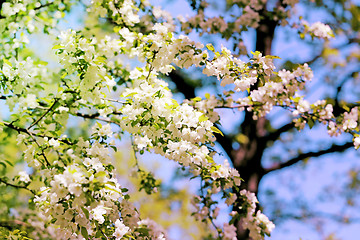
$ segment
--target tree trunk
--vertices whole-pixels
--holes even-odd
[[[233,165],[239,172],[244,181],[241,186],[241,188],[252,192],[257,195],[259,183],[265,173],[261,163],[262,156],[267,144],[264,137],[267,133],[265,127],[267,121],[264,117],[257,120],[253,120],[253,114],[250,112],[245,112],[245,117],[243,122],[240,127],[240,132],[247,137],[247,141],[241,144],[238,150],[233,151],[232,157]],[[260,21],[259,26],[256,30],[256,51],[260,51],[265,55],[271,55],[271,47],[277,22],[267,18]],[[237,240],[246,240],[250,239],[249,236],[248,231],[243,229],[241,221],[234,224],[237,228]],[[253,86],[252,90],[256,89],[258,86]],[[267,15],[263,13],[259,13],[263,16]],[[234,211],[238,210],[235,206]]]

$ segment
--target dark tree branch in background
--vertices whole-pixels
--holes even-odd
[[[293,122],[286,124],[281,127],[273,132],[272,132],[266,136],[264,138],[265,141],[274,141],[278,139],[282,133],[287,132],[293,129],[294,127],[294,126]]]
[[[252,112],[246,111],[245,112],[244,120],[239,127],[240,133],[246,136],[246,141],[240,144],[239,148],[233,151],[233,156],[232,160],[234,168],[240,173],[244,181],[240,188],[253,192],[257,195],[259,183],[264,174],[264,170],[261,163],[263,153],[267,146],[267,143],[264,138],[267,134],[266,125],[268,120],[264,117],[254,120]],[[270,17],[269,18],[269,13],[266,9],[266,5],[264,8],[259,11],[259,15],[263,17],[260,21],[257,29],[256,27],[256,48],[255,50],[260,52],[264,55],[271,55],[272,45],[275,29],[279,22]],[[234,223],[237,229],[237,240],[249,240],[249,231],[243,228],[241,220]],[[233,210],[238,212],[240,214],[241,211],[235,204]],[[249,89],[252,91],[256,89],[259,85],[255,84]],[[280,0],[277,4],[283,4]]]
[[[294,158],[282,163],[280,163],[270,168],[266,169],[265,170],[265,174],[291,166],[307,158],[313,157],[317,157],[330,153],[338,152],[342,152],[354,146],[352,142],[347,142],[347,143],[339,145],[335,144],[328,148],[327,149],[321,150],[314,152],[303,153]]]
[[[173,70],[173,71],[169,73],[168,77],[175,83],[176,87],[179,91],[179,92],[183,93],[186,99],[190,99],[195,97],[195,87],[187,81],[185,79],[181,74],[182,73],[178,70]],[[216,134],[216,137],[217,141],[222,147],[225,151],[228,156],[232,159],[232,149],[233,151],[232,144],[232,138],[226,135],[223,136],[219,134]],[[218,125],[215,126],[220,129],[221,127]]]
[[[223,134],[225,135],[216,134],[216,140],[222,147],[230,159],[233,160],[232,151],[233,151],[232,142],[233,144],[232,138],[228,135]],[[221,128],[218,124],[214,125],[221,130]]]
[[[360,43],[360,38],[350,38],[348,42],[335,47],[333,48],[338,50],[341,49],[347,47],[351,44],[354,43]],[[322,57],[323,53],[324,50],[321,50],[321,52],[317,54],[311,59],[307,61],[300,63],[302,65],[306,63],[309,65],[313,64],[317,60]]]
[[[357,217],[347,218],[343,216],[337,214],[325,212],[316,212],[312,211],[308,213],[306,213],[302,212],[301,215],[291,214],[292,213],[283,214],[280,216],[284,219],[286,218],[291,219],[303,220],[302,221],[306,218],[312,218],[314,219],[319,218],[323,218],[330,219],[337,222],[347,224],[357,222],[357,223],[360,222],[360,218]]]
[[[278,24],[278,21],[273,20],[268,17],[264,17],[259,23],[259,26],[256,30],[256,49],[254,49],[263,53],[263,55],[271,55],[272,43],[274,36],[275,29]],[[265,16],[269,13],[265,10],[262,10],[259,12],[260,16]]]
[[[338,86],[336,90],[336,93],[334,99],[335,99],[335,103],[333,109],[333,113],[335,117],[339,116],[340,114],[344,112],[344,110],[340,105],[340,94],[344,86],[350,79],[355,77],[355,76],[360,70],[359,68],[357,71],[354,71],[346,75],[343,79]]]
[[[188,99],[195,98],[195,86],[194,86],[186,81],[184,77],[182,76],[180,71],[178,70],[174,70],[170,72],[168,76],[176,85],[176,87],[179,91],[179,92],[183,93],[185,98]]]
[[[322,56],[323,52],[322,50],[320,53],[316,55],[311,59],[307,61],[306,61],[299,64],[304,65],[305,63],[309,65],[311,65]]]

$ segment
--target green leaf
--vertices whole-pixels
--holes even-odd
[[[133,92],[131,93],[124,97],[129,97],[133,96],[137,94],[137,92]]]
[[[7,160],[2,160],[4,161],[9,165],[13,167],[14,166],[13,163]]]
[[[257,56],[261,53],[258,51],[254,51],[256,52],[251,51],[251,54],[255,56]]]
[[[169,105],[168,103],[165,103],[165,109],[172,109],[173,107],[173,105]]]
[[[81,227],[81,232],[82,236],[86,239],[89,239],[89,236],[86,228],[85,227]]]
[[[11,62],[4,58],[3,57],[3,62],[7,64],[12,67],[12,66]]]
[[[105,57],[99,56],[98,56],[95,61],[97,63],[106,63],[106,59],[107,60]]]
[[[116,146],[110,146],[116,153],[117,151],[117,150]]]
[[[206,158],[208,162],[213,163],[214,163],[214,162],[213,158],[207,155],[206,154]]]
[[[222,132],[217,128],[214,126],[212,126],[211,129],[212,131],[221,135],[222,136],[224,136]]]
[[[137,228],[137,231],[146,236],[150,235],[149,234],[149,230],[146,228]]]
[[[65,47],[61,45],[55,45],[52,49],[56,50],[58,49],[62,49]]]
[[[8,165],[4,164],[6,163],[0,162],[0,166],[1,164],[4,168],[5,170],[7,166]]]
[[[83,207],[81,207],[81,208],[85,215],[88,220],[89,218],[89,211]]]
[[[120,194],[121,194],[121,192],[113,188],[111,188],[107,186],[103,187],[108,190],[116,192]]]
[[[39,64],[45,66],[49,65],[48,64],[48,62],[44,61],[39,61]]]
[[[312,119],[308,119],[308,123],[310,130],[314,125],[314,121]]]
[[[172,99],[172,101],[175,107],[178,107],[179,106],[178,102],[174,99]]]
[[[99,171],[101,172],[97,172],[95,175],[96,178],[101,178],[107,176],[107,173],[103,171]]]
[[[67,72],[64,72],[61,77],[61,79],[63,79],[67,76]]]
[[[206,46],[208,50],[212,51],[216,51],[215,50],[212,44],[207,44]]]
[[[203,122],[208,120],[209,118],[206,116],[205,115],[201,115],[199,118],[199,122]]]
[[[278,56],[269,55],[265,56],[265,58],[270,59],[282,59]]]

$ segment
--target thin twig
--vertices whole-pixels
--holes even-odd
[[[119,125],[119,123],[115,121],[109,120],[111,119],[106,119],[98,117],[101,115],[98,113],[90,114],[86,114],[78,112],[74,114],[76,115],[75,116],[81,117],[83,118],[94,119],[105,122],[109,123],[113,123],[114,124]]]
[[[27,129],[22,128],[15,126],[11,123],[4,123],[4,125],[15,130],[19,132],[22,132],[28,134],[33,140],[41,150],[42,152],[42,154],[40,154],[44,157],[45,163],[46,161],[47,166],[51,166],[51,165],[48,160],[44,152],[40,146],[40,145],[36,140],[34,136],[38,136],[35,134],[34,134]],[[45,136],[40,136],[43,137]]]
[[[321,150],[314,152],[309,152],[300,154],[297,156],[293,158],[282,163],[275,164],[275,165],[269,168],[265,169],[265,174],[291,166],[307,158],[316,157],[317,157],[330,153],[338,152],[342,152],[354,146],[354,143],[351,141],[343,144],[334,144],[329,147],[329,148]]]
[[[102,234],[103,234],[106,239],[109,239],[107,235],[106,237],[106,235],[99,226],[98,230],[99,229]]]
[[[217,106],[213,108],[227,108],[232,109],[246,107],[253,107],[262,106],[265,104],[255,104],[253,105],[244,105],[228,106],[223,106],[225,105],[221,106]]]
[[[207,214],[207,215],[211,223],[216,230],[218,234],[218,237],[221,238],[221,234],[220,233],[218,230],[219,229],[216,225],[213,220],[214,220],[210,214],[210,207]],[[203,183],[202,185],[203,179],[201,179],[200,184],[200,191],[203,198],[203,202],[206,207],[206,200],[203,190]]]
[[[34,10],[38,10],[44,7],[50,6],[51,5],[55,3],[53,2],[48,2],[48,3],[38,6],[40,7],[35,7]]]
[[[35,121],[26,129],[28,130],[30,129],[44,118],[54,107],[58,101],[58,99],[55,99],[54,103],[52,104],[48,110]]]
[[[11,123],[9,123],[3,122],[3,123],[5,126],[10,128],[18,132],[22,132],[27,134],[30,135],[43,138],[47,137],[48,138],[52,138],[54,139],[62,142],[69,145],[73,145],[73,143],[68,140],[64,139],[62,139],[54,137],[47,136],[45,135],[37,134],[28,130],[27,129],[16,126]]]
[[[28,131],[28,133],[33,140],[41,151],[41,155],[42,155],[46,163],[46,164],[48,167],[51,166],[51,165],[46,156],[44,151],[41,147],[40,145],[32,134],[32,133]]]
[[[36,194],[35,191],[32,190],[27,188],[28,187],[24,186],[17,185],[10,183],[7,182],[1,178],[0,177],[0,182],[1,182],[8,186],[20,189],[24,189],[29,191],[33,194],[35,195]]]

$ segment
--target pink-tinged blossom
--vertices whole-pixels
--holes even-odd
[[[311,32],[310,33],[314,36],[320,38],[329,39],[334,37],[334,34],[331,28],[327,25],[320,22],[316,22],[311,25],[306,21],[304,20],[302,20],[301,24],[305,27],[305,31]]]
[[[346,112],[344,114],[344,118],[343,129],[344,131],[348,129],[350,130],[356,128],[358,125],[358,117],[359,119],[358,109],[359,108],[355,107],[351,109],[350,113]]]
[[[354,140],[354,145],[357,150],[360,146],[360,137],[355,137]]]
[[[228,223],[224,223],[224,239],[227,240],[235,240],[237,239],[236,234],[236,227],[233,225]]]
[[[113,236],[117,239],[115,240],[120,240],[125,234],[129,232],[130,228],[126,226],[125,225],[121,220],[117,219],[115,222],[115,233],[114,231]]]

